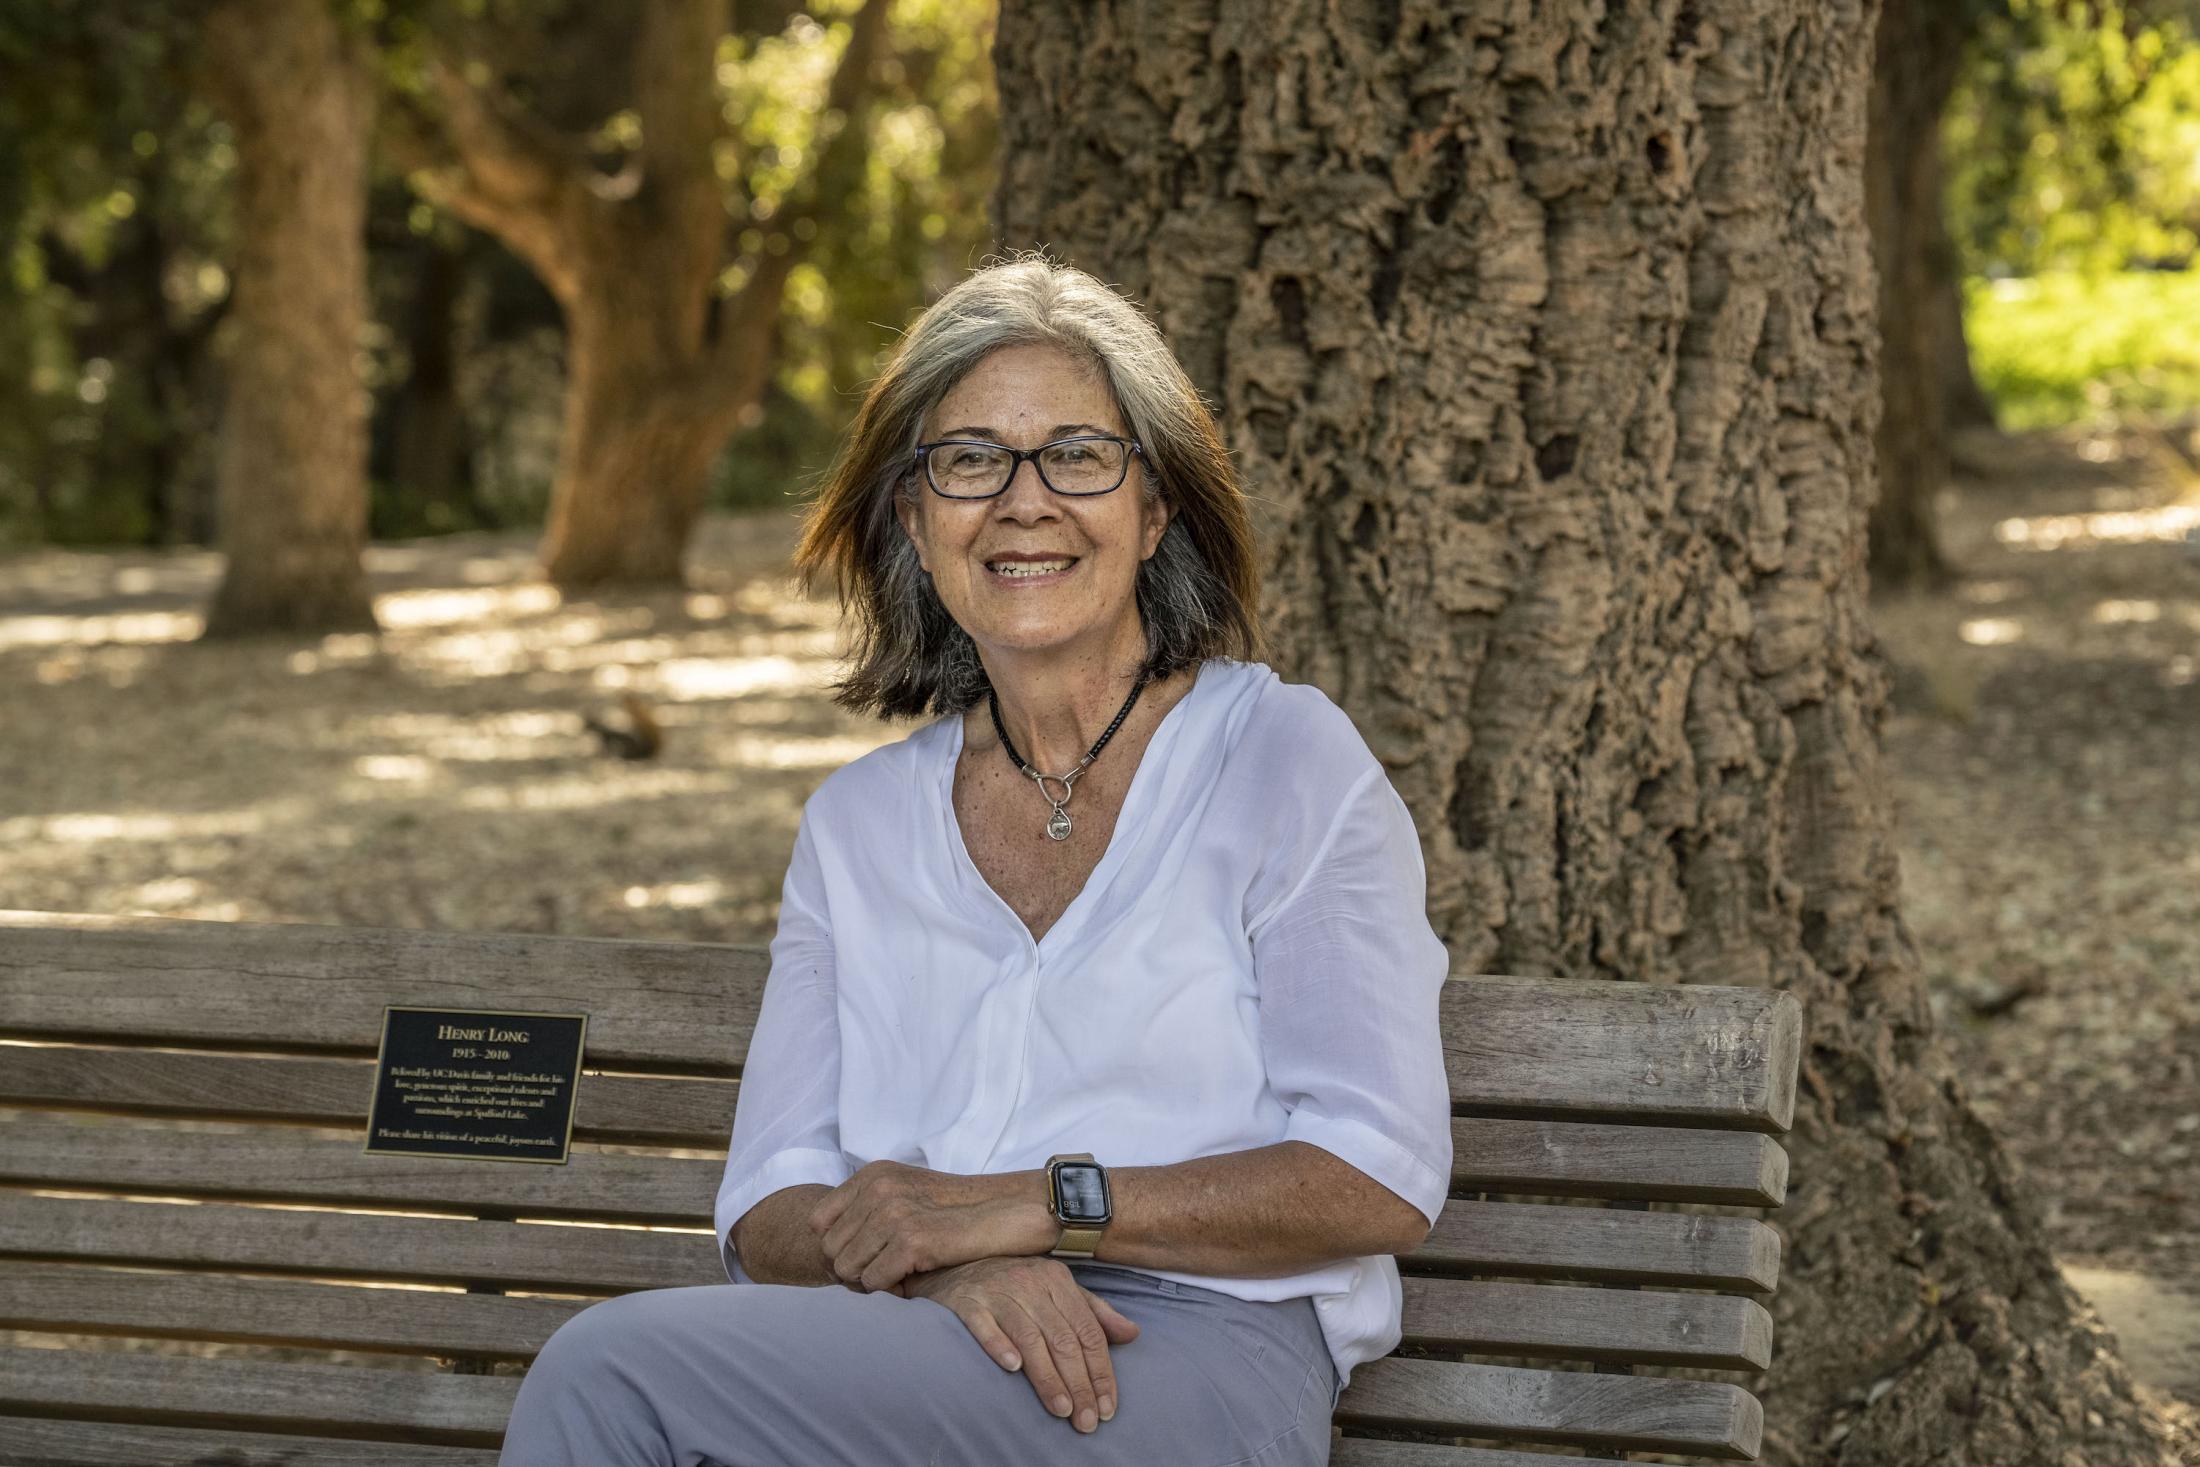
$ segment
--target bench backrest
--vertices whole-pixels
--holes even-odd
[[[0,912],[0,1327],[78,1338],[0,1348],[0,1458],[61,1462],[268,1461],[491,1463],[525,1363],[562,1321],[597,1298],[634,1289],[724,1282],[710,1214],[769,954],[759,947]],[[1453,1199],[1423,1247],[1405,1260],[1404,1343],[1397,1355],[1359,1367],[1337,1410],[1339,1467],[1539,1467],[1564,1459],[1498,1450],[1508,1440],[1746,1460],[1758,1452],[1762,1413],[1746,1385],[1716,1377],[1768,1366],[1780,1239],[1754,1212],[1782,1202],[1802,1014],[1791,995],[1754,988],[1462,976],[1441,1006],[1455,1114]],[[551,1166],[363,1154],[361,1142],[385,1004],[590,1015],[570,1160]],[[190,1356],[143,1341],[220,1342]]]

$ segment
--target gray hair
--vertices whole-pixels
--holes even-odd
[[[883,716],[965,712],[984,699],[990,685],[973,640],[949,614],[895,513],[896,499],[915,506],[928,491],[913,463],[929,417],[957,383],[991,352],[1013,345],[1051,344],[1090,364],[1107,384],[1130,432],[1142,444],[1144,496],[1150,505],[1166,496],[1176,510],[1154,553],[1138,569],[1134,596],[1148,639],[1144,673],[1155,680],[1217,655],[1256,661],[1265,654],[1257,614],[1258,582],[1247,503],[1210,411],[1157,329],[1132,301],[1081,270],[1028,253],[974,271],[919,316],[871,387],[809,513],[795,559],[806,586],[828,565],[837,571],[842,606],[857,613],[857,647],[850,676],[835,684],[835,702]]]

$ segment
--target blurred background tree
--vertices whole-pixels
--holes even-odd
[[[0,215],[8,244],[0,310],[0,543],[212,544],[214,525],[210,451],[222,379],[209,339],[229,299],[235,134],[188,76],[199,6],[90,3],[0,14]],[[817,116],[848,31],[848,4],[807,10],[781,0],[742,0],[716,47],[711,76],[725,131],[710,160],[722,184],[726,249],[714,290],[726,298],[793,244],[764,393],[710,464],[704,504],[723,508],[781,500],[821,466],[857,392],[912,311],[982,254],[992,155],[991,0],[889,0],[852,167],[831,208],[773,231],[813,163]],[[385,109],[367,222],[371,319],[361,353],[372,396],[370,532],[382,538],[544,522],[557,467],[568,337],[557,299],[509,249],[409,189]],[[639,144],[622,58],[632,47],[632,13],[570,3],[375,4],[385,98],[401,107],[421,100],[430,37],[491,44],[511,100],[613,173]]]
[[[2168,419],[2200,399],[2200,271],[2190,269],[2200,211],[2200,50],[2191,0],[1891,0],[1883,8],[1880,90],[1903,95],[1874,173],[1918,237],[1878,230],[1888,301],[1875,582],[1890,585],[1943,573],[1931,507],[1946,481],[1949,428],[1975,422],[2029,429],[2135,412]],[[8,244],[0,302],[0,543],[213,544],[213,453],[223,368],[212,334],[233,288],[235,135],[185,73],[204,0],[11,6],[0,21],[0,215]],[[705,472],[704,508],[783,502],[818,468],[882,351],[910,313],[985,252],[983,205],[994,171],[993,0],[890,0],[849,170],[826,207],[803,219],[795,202],[816,163],[817,123],[856,1],[737,0],[712,57],[725,247],[711,289],[727,301],[762,267],[783,268],[767,380]],[[379,538],[546,524],[566,426],[570,320],[533,268],[502,243],[412,189],[390,116],[432,123],[426,57],[438,47],[472,46],[495,56],[495,92],[613,180],[641,148],[631,66],[636,11],[558,0],[353,0],[350,13],[373,20],[386,99],[368,206],[370,533]]]
[[[1872,579],[1883,587],[1943,584],[1953,572],[1940,548],[1934,505],[1950,474],[1950,433],[1959,426],[1995,424],[2005,402],[2011,425],[2039,426],[2074,418],[2081,398],[2157,414],[2193,402],[2200,356],[2192,277],[2137,280],[2133,272],[2187,271],[2200,218],[2200,64],[2189,0],[1885,0],[1877,32],[1867,193],[1882,308],[1880,486],[1871,529]]]
[[[236,162],[227,127],[204,101],[190,97],[179,59],[188,46],[180,17],[161,7],[130,17],[112,6],[9,7],[0,17],[0,241],[5,241],[5,270],[0,275],[0,542],[204,544],[212,540],[212,408],[216,384],[207,344],[229,298],[227,193]]]
[[[2200,273],[2194,269],[2200,222],[2200,6],[2167,0],[2151,5],[2010,0],[1970,47],[1943,122],[1947,220],[1961,276],[1975,368],[2002,427],[2028,429],[2123,415],[2170,418],[2200,405]]]

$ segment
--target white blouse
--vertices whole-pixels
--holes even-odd
[[[1411,814],[1348,716],[1314,685],[1284,683],[1267,665],[1212,658],[1161,721],[1135,771],[1109,845],[1081,891],[1039,941],[974,866],[951,803],[963,718],[948,714],[835,770],[806,802],[785,881],[770,970],[741,1083],[714,1221],[732,1282],[752,1282],[732,1248],[732,1226],[766,1195],[802,1182],[837,1185],[875,1158],[966,1175],[1041,1169],[1053,1153],[1090,1152],[1105,1166],[1159,1166],[1298,1138],[1333,1153],[1436,1219],[1446,1198],[1453,1151],[1438,1010],[1449,954],[1426,918],[1423,856]],[[1402,1288],[1395,1257],[1374,1254],[1283,1277],[1233,1277],[1141,1270],[1252,1301],[1312,1297],[1342,1384],[1357,1363],[1388,1354],[1401,1339]],[[1035,829],[1047,807],[1032,791]]]

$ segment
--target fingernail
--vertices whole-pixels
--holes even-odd
[[[1010,1353],[1006,1358],[1006,1365],[1008,1369],[1012,1371],[1020,1369],[1020,1356],[1014,1353]]]
[[[1069,1416],[1072,1403],[1068,1397],[1064,1396],[1055,1398],[1051,1408],[1054,1414],[1065,1418]]]
[[[1076,1422],[1077,1429],[1089,1433],[1096,1429],[1097,1422],[1094,1411],[1088,1408],[1078,1414]]]
[[[1101,1396],[1099,1403],[1099,1418],[1104,1421],[1112,1420],[1116,1407],[1116,1402],[1112,1396]]]

